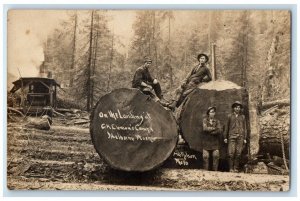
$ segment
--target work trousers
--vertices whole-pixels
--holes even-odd
[[[181,87],[176,90],[175,95],[176,107],[179,107],[182,103],[183,101],[184,103],[185,98],[198,87],[198,84],[196,84],[192,82],[189,83],[185,85],[186,86]]]
[[[241,155],[243,148],[243,138],[240,136],[236,138],[229,138],[228,145],[228,157],[229,169],[232,170],[237,170],[239,167]]]
[[[219,160],[219,150],[207,150],[203,149],[203,169],[208,170],[209,170],[209,151],[212,151],[212,156],[213,164],[213,168],[212,166],[213,171],[217,171],[218,170]]]
[[[140,90],[145,94],[148,95],[152,98],[155,99],[155,95],[160,99],[162,98],[162,92],[161,87],[159,83],[155,84],[151,84],[151,85],[153,89],[155,94],[154,95],[152,91],[153,90],[148,89],[150,88],[145,87]]]

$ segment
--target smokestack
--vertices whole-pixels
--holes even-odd
[[[215,49],[216,44],[215,43],[211,43],[211,51],[212,55],[211,53],[212,57],[211,61],[212,69],[212,79],[213,81],[217,80],[216,65]]]
[[[43,61],[39,68],[40,68],[39,74],[41,74],[38,76],[45,78],[49,77],[48,76],[48,74],[45,64],[45,62]]]

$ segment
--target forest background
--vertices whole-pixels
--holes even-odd
[[[199,53],[207,53],[211,59],[211,45],[216,44],[216,64],[217,78],[231,81],[248,89],[251,102],[290,99],[290,55],[291,41],[290,12],[283,10],[262,10],[258,11],[250,10],[218,10],[212,11],[196,10],[192,11],[152,10],[124,11],[89,10],[69,10],[67,11],[55,11],[58,16],[65,16],[57,19],[57,26],[49,31],[46,37],[39,41],[41,45],[39,61],[25,57],[30,62],[24,63],[29,68],[35,68],[39,74],[47,72],[60,84],[63,90],[59,91],[60,97],[67,99],[76,106],[89,111],[93,108],[99,98],[114,89],[124,87],[131,87],[131,83],[135,70],[142,65],[145,56],[151,57],[153,61],[151,72],[153,76],[159,80],[166,98],[171,99],[175,90],[191,69],[198,63],[196,58]],[[10,11],[8,18],[8,85],[25,72],[13,73],[9,70],[21,65],[12,59],[16,57],[11,44],[15,43],[18,30],[14,25],[14,20],[27,19],[20,15],[22,11]],[[119,21],[118,26],[111,26],[117,18]],[[30,35],[30,29],[26,29],[23,34]],[[33,54],[37,49],[27,52]],[[31,76],[36,76],[33,72]]]

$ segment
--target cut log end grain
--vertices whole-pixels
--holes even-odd
[[[136,89],[131,89],[122,88],[113,91],[101,97],[91,115],[91,124],[90,129],[92,141],[96,150],[106,161],[113,168],[126,171],[139,171],[139,172],[151,170],[163,163],[169,157],[176,146],[177,138],[177,126],[175,118],[170,111],[163,108],[159,103],[155,102],[145,95]]]
[[[242,87],[232,82],[224,80],[218,80],[210,82],[209,82],[199,87],[202,89],[218,91],[221,91],[231,89],[242,89]]]

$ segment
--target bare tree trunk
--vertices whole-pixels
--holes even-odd
[[[72,46],[73,45],[72,49],[73,47],[72,58],[72,62],[70,72],[70,81],[69,86],[71,87],[73,86],[73,82],[74,70],[75,62],[76,46],[76,40],[77,24],[77,11],[75,11],[74,27],[73,42]]]
[[[98,38],[99,32],[98,30],[95,38],[96,45],[95,43],[94,53],[93,64],[91,75],[92,79],[91,80],[91,107],[95,106],[94,105],[93,103],[94,101],[94,86],[95,72],[96,64],[97,54],[98,42]]]
[[[209,20],[208,25],[208,49],[207,47],[208,51],[210,49],[211,39],[211,30],[212,16],[212,11],[210,11],[209,14],[209,18],[208,22]]]
[[[272,60],[276,52],[276,51],[278,44],[279,37],[275,34],[275,28],[274,23],[272,29],[273,39],[270,48],[267,55],[267,59],[265,69],[267,69],[267,70],[266,74],[262,80],[263,83],[261,84],[263,88],[262,87],[261,94],[262,92],[261,98],[262,96],[262,101],[265,101],[265,96],[270,96],[272,86],[269,79],[273,77],[273,68],[271,65]],[[274,21],[274,13],[272,10],[272,21]]]
[[[108,80],[107,87],[107,92],[109,91],[110,87],[111,72],[112,68],[113,57],[114,47],[114,33],[112,36],[111,51],[110,65],[109,68]]]
[[[93,27],[94,13],[94,9],[91,14],[91,20],[90,37],[89,53],[88,62],[88,71],[87,88],[87,111],[90,111],[91,107],[91,73],[92,57],[92,53],[93,37]]]
[[[272,86],[270,83],[270,80],[273,76],[273,68],[271,65],[272,60],[275,54],[278,44],[278,37],[279,36],[275,35],[271,44],[270,48],[268,52],[267,58],[266,65],[265,69],[268,69],[265,76],[263,80],[264,83],[262,84],[263,88],[262,93],[262,102],[263,100],[264,102],[266,94],[268,96],[271,94]]]
[[[152,30],[153,28],[152,32],[153,30],[152,37],[152,41],[154,48],[154,52],[155,50],[154,54],[155,52],[155,66],[157,69],[157,50],[155,38],[155,28],[156,24],[155,17],[155,12],[154,10],[152,15],[153,21],[153,25]]]
[[[168,33],[169,31],[168,36],[168,41],[169,57],[168,61],[170,68],[170,87],[174,86],[173,85],[173,69],[171,63],[171,50],[170,52],[171,40],[170,42],[171,38],[171,25],[170,20],[171,22],[171,14],[169,10],[168,22],[169,26],[168,29],[169,27]]]
[[[215,50],[215,45],[216,47],[215,43],[212,43],[211,46],[211,57],[212,57],[211,61],[211,65],[212,69],[211,68],[212,72],[212,79],[213,81],[217,80],[216,66],[215,57],[216,59]]]
[[[248,31],[249,21],[248,17],[249,15],[247,11],[245,11],[245,26],[243,30],[243,54],[242,59],[243,57],[242,64],[242,86],[246,88],[247,86],[247,73],[248,57],[247,58],[248,51],[247,46],[248,48]]]
[[[161,79],[160,74],[160,69],[158,69],[158,58],[157,47],[155,35],[155,30],[156,32],[155,28],[156,24],[155,15],[155,11],[153,11],[152,16],[153,25],[152,28],[153,33],[152,34],[152,41],[154,48],[155,64],[155,68],[157,71],[156,70],[157,74],[156,78],[157,77],[159,79]]]
[[[155,24],[155,22],[153,20],[153,12],[154,12],[156,11],[152,11],[150,14],[150,26],[152,24],[152,38],[151,37],[150,35],[149,39],[148,54],[150,57],[151,55],[151,49],[152,43],[151,38],[152,40],[153,39],[154,42],[154,35],[155,30],[154,29],[154,25],[153,24]]]

